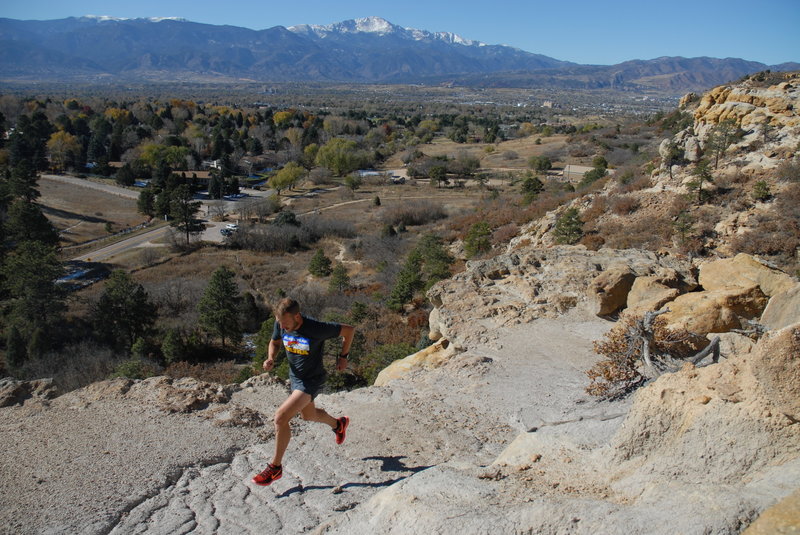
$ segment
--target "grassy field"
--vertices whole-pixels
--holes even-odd
[[[37,185],[41,194],[40,203],[44,213],[61,234],[61,246],[65,248],[108,236],[107,224],[110,224],[111,233],[117,232],[127,227],[133,227],[145,221],[146,217],[136,211],[136,201],[106,194],[102,192],[88,188],[77,187],[53,180],[42,178]]]

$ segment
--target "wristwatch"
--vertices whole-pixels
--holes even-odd
[[[339,358],[343,358],[343,359],[347,360],[349,356],[349,353],[343,355],[339,355]]]

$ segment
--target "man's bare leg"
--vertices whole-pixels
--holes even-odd
[[[287,448],[291,438],[291,431],[290,422],[293,417],[305,409],[309,404],[313,407],[313,401],[310,395],[295,389],[277,410],[274,419],[276,434],[275,454],[271,463],[276,466],[281,466],[283,456]]]
[[[338,424],[338,420],[329,415],[324,409],[317,408],[313,400],[301,410],[301,414],[302,418],[308,421],[320,422],[329,425],[332,429],[336,429]]]

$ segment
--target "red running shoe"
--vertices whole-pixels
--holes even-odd
[[[256,485],[266,486],[279,479],[282,477],[282,466],[276,466],[270,463],[266,469],[257,475],[252,478],[253,483],[258,484]]]
[[[334,431],[335,435],[335,440],[336,444],[341,444],[345,441],[346,435],[346,431],[350,420],[348,416],[344,416],[339,418],[337,427]]]

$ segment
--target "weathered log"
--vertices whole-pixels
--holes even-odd
[[[720,355],[719,344],[720,346],[720,337],[718,336],[713,338],[710,344],[705,348],[692,357],[689,358],[688,361],[695,365],[696,365],[711,353],[713,353],[712,363],[717,363],[719,359]]]

